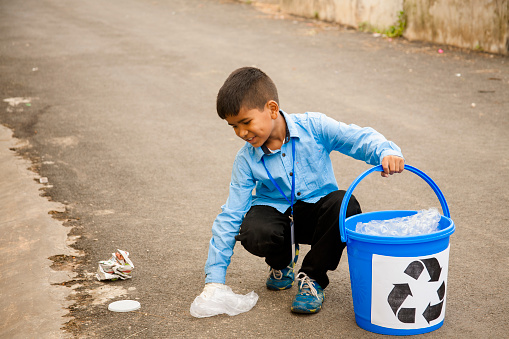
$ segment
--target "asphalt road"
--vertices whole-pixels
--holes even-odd
[[[295,290],[274,293],[264,287],[267,269],[262,259],[250,255],[238,244],[227,275],[227,283],[238,293],[256,292],[261,298],[251,311],[231,318],[225,315],[197,320],[188,313],[191,302],[202,290],[211,224],[227,197],[232,160],[243,143],[215,112],[215,97],[226,76],[237,67],[256,65],[268,73],[279,88],[281,108],[289,113],[319,111],[344,122],[373,127],[401,147],[408,163],[421,169],[434,179],[447,199],[456,228],[451,240],[445,326],[423,338],[502,338],[509,330],[508,264],[509,224],[507,215],[509,179],[509,58],[419,43],[388,39],[276,13],[273,6],[209,0],[142,0],[66,2],[51,0],[2,1],[0,10],[0,123],[14,131],[14,141],[3,131],[2,148],[12,162],[21,161],[8,147],[32,162],[33,178],[25,173],[19,185],[7,185],[22,173],[0,174],[1,193],[0,218],[4,241],[9,227],[25,226],[1,245],[3,279],[23,280],[24,272],[9,246],[18,246],[40,219],[31,219],[5,202],[29,195],[46,215],[55,208],[46,204],[48,198],[62,208],[50,215],[75,243],[67,249],[62,238],[41,236],[23,246],[36,252],[44,271],[51,267],[67,275],[51,285],[45,276],[1,288],[3,302],[19,306],[16,315],[8,308],[1,309],[0,337],[160,338],[309,337],[379,337],[355,325],[346,252],[338,269],[330,274],[331,282],[322,312],[312,316],[293,315],[289,309]],[[371,175],[354,191],[364,211],[419,209],[440,205],[430,188],[409,172],[387,179]],[[93,278],[99,260],[108,259],[116,249],[128,250],[135,265],[132,280],[100,283]],[[344,189],[369,166],[335,153],[333,162],[340,187]],[[134,298],[142,304],[140,311],[128,313],[108,312],[109,301]],[[47,307],[57,313],[45,312],[37,296],[53,295]],[[21,103],[3,101],[15,97],[30,98]],[[40,177],[48,178],[48,185],[33,182]],[[45,257],[49,245],[53,255]]]

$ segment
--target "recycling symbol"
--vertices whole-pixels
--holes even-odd
[[[402,306],[408,296],[413,296],[409,283],[401,283],[399,284],[395,284],[388,296],[387,300],[394,314],[400,322],[410,324],[416,322],[416,309],[403,307]],[[417,260],[410,263],[405,270],[404,273],[417,281],[418,280],[425,268],[429,274],[430,280],[427,282],[439,282],[442,269],[439,262],[436,258],[430,258]],[[442,312],[446,288],[445,280],[436,291],[438,296],[439,302],[432,305],[430,301],[422,314],[428,324],[432,321],[439,318]]]

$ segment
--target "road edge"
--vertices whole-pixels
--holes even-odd
[[[39,175],[30,170],[32,163],[16,154],[16,149],[20,147],[29,147],[28,143],[13,137],[13,131],[0,124],[0,185],[2,189],[0,195],[0,263],[0,319],[3,319],[0,329],[0,337],[19,338],[66,338],[71,336],[62,329],[66,322],[65,316],[69,314],[68,307],[71,303],[68,298],[73,291],[63,284],[76,276],[72,269],[54,268],[55,264],[51,258],[65,256],[70,257],[79,255],[68,245],[68,235],[70,228],[64,226],[62,222],[52,217],[52,214],[65,212],[65,208],[63,204],[50,201],[40,194],[44,184],[39,183]]]

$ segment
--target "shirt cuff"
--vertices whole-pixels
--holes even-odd
[[[218,283],[225,284],[226,268],[220,267],[215,267],[213,268],[209,268],[209,272],[206,272],[206,276],[205,283]]]
[[[383,151],[380,157],[380,165],[382,162],[383,158],[389,155],[392,155],[400,157],[404,159],[402,153],[396,150],[387,150]]]

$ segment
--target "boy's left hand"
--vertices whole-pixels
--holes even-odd
[[[381,172],[382,177],[387,177],[395,173],[401,173],[404,169],[404,159],[400,157],[392,155],[388,155],[383,158],[382,161],[383,172]]]

